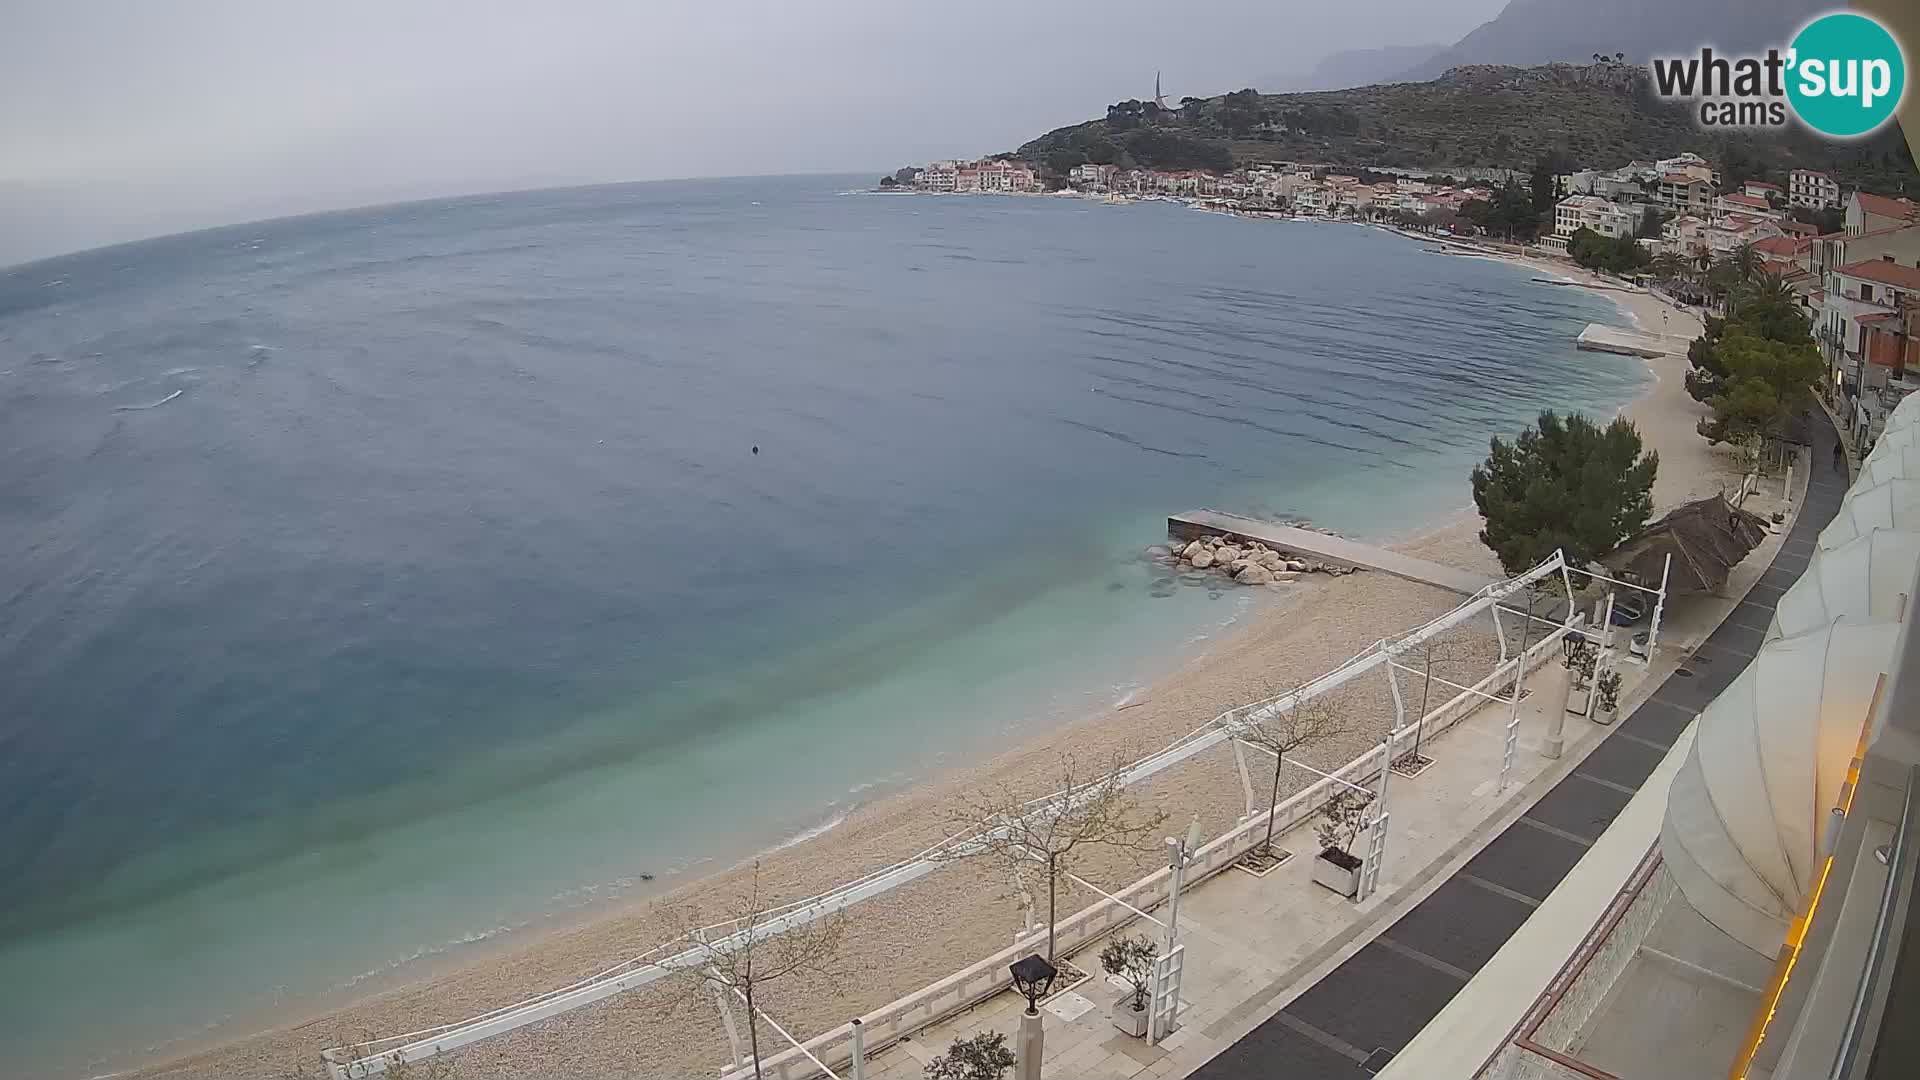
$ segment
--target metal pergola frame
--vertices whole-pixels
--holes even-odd
[[[667,942],[567,985],[460,1021],[322,1051],[322,1060],[332,1080],[360,1080],[386,1072],[390,1065],[415,1063],[650,984],[676,972],[700,969],[705,948],[726,948],[733,939],[764,939],[810,922],[924,877],[946,862],[977,849],[990,830],[954,834],[918,854],[819,895],[771,910],[751,927],[725,921],[702,929],[717,936],[707,947],[669,952],[677,942]],[[1234,738],[1234,723],[1247,716],[1280,712],[1335,689],[1485,611],[1492,610],[1496,624],[1502,600],[1549,577],[1558,576],[1571,587],[1565,558],[1558,551],[1536,566],[1512,578],[1483,587],[1454,608],[1396,638],[1382,638],[1337,667],[1291,691],[1226,712],[1156,752],[1120,769],[1122,786],[1136,783]],[[1024,815],[1069,809],[1088,797],[1085,790],[1057,792],[1025,803]],[[1390,746],[1405,723],[1402,709],[1385,745]]]

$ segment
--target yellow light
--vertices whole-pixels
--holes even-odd
[[[1766,1007],[1757,1017],[1729,1074],[1730,1080],[1744,1080],[1763,1041],[1796,963],[1806,935],[1820,904],[1834,861],[1830,853],[1824,860],[1805,909],[1790,925],[1774,978],[1770,981]],[[1839,806],[1843,816],[1849,814],[1855,797],[1875,714],[1886,679],[1883,673],[1877,682],[1848,768]]]

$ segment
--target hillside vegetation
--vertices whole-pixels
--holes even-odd
[[[1469,33],[1451,47],[1401,69],[1392,78],[1417,81],[1435,78],[1455,66],[1479,64],[1535,65],[1556,62],[1583,62],[1596,51],[1609,55],[1619,52],[1631,64],[1644,64],[1651,56],[1693,53],[1704,44],[1724,55],[1764,51],[1769,46],[1784,47],[1799,27],[1817,13],[1847,6],[1832,0],[1511,0],[1498,16]]]
[[[1889,193],[1920,189],[1911,158],[1894,124],[1859,144],[1828,143],[1796,129],[1760,134],[1714,132],[1698,127],[1689,108],[1653,97],[1643,67],[1610,61],[1598,63],[1528,67],[1481,66],[1457,68],[1432,82],[1376,85],[1335,91],[1265,95],[1250,89],[1207,99],[1186,98],[1178,109],[1160,110],[1152,102],[1128,101],[1111,105],[1105,118],[1054,130],[1020,147],[1019,155],[1059,173],[1085,161],[1143,167],[1216,169],[1275,160],[1450,170],[1506,168],[1524,171],[1550,156],[1558,167],[1612,167],[1694,151],[1715,160],[1730,181],[1803,167],[1833,171],[1843,182]]]

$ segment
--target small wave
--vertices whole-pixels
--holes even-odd
[[[201,370],[198,366],[184,366],[170,369],[163,373],[163,377],[173,377],[194,372]]]
[[[367,981],[387,975],[413,963],[469,945],[480,943],[523,928],[530,924],[524,921],[513,925],[500,925],[491,929],[467,933],[438,945],[419,947],[409,954],[372,969],[355,974],[336,986],[335,990],[349,990]]]
[[[118,406],[114,411],[118,412],[131,411],[143,411],[157,408],[185,394],[185,389],[177,389],[161,399],[147,404]]]
[[[851,809],[841,811],[831,816],[824,823],[803,830],[769,848],[769,852],[781,851],[798,845],[826,834],[844,823]]]

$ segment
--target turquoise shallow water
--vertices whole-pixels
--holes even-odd
[[[1581,323],[1616,318],[1610,304],[1492,262],[1427,254],[1417,242],[1355,226],[1243,221],[1164,205],[1117,207],[1067,200],[842,195],[846,180],[811,178],[618,186],[415,204],[202,232],[0,270],[0,665],[0,878],[17,884],[0,901],[0,1041],[36,1074],[70,1075],[387,978],[827,825],[864,797],[1113,701],[1249,612],[1244,593],[1162,586],[1138,556],[1171,511],[1199,505],[1313,520],[1360,536],[1400,533],[1467,504],[1464,475],[1492,432],[1514,430],[1542,406],[1610,412],[1642,384],[1637,362],[1572,349]],[[108,1029],[76,1044],[76,1025],[106,1015]]]

